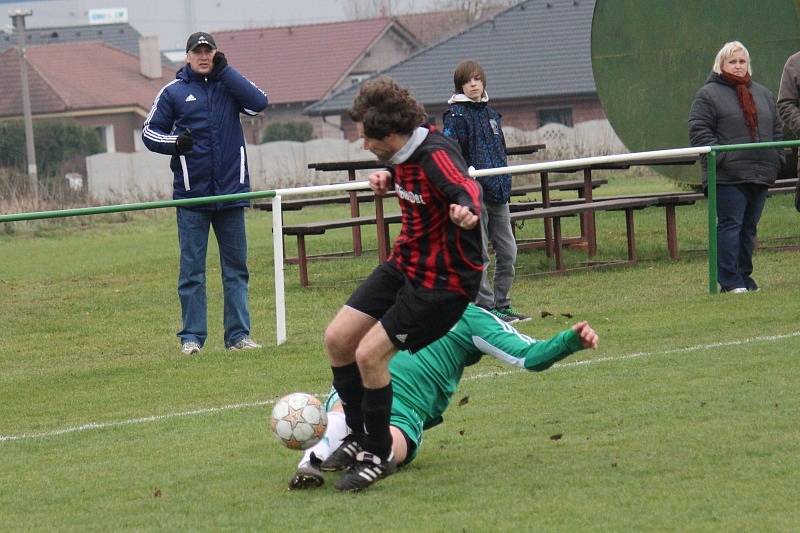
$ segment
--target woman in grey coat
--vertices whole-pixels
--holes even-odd
[[[702,88],[696,93],[689,116],[689,138],[692,146],[722,145],[782,140],[782,130],[773,95],[767,88],[751,80],[750,54],[742,43],[734,41],[725,44],[718,52],[711,72]],[[752,255],[756,240],[757,227],[766,199],[768,186],[774,182],[782,165],[783,153],[774,149],[746,150],[720,153],[717,158],[717,207],[718,279],[723,292],[741,293],[758,290],[758,286],[751,276],[753,270]],[[704,172],[703,179],[704,189],[708,186]]]

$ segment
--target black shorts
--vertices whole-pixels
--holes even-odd
[[[347,301],[346,305],[379,320],[395,346],[401,350],[415,351],[420,349],[446,334],[461,317],[469,302],[466,296],[454,292],[415,287],[403,273],[388,264],[382,263],[372,273],[356,290]]]

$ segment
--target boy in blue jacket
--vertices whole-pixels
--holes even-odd
[[[144,123],[142,137],[144,144],[152,151],[172,156],[170,167],[174,174],[173,199],[186,199],[250,192],[244,137],[239,117],[240,113],[255,115],[267,107],[267,95],[230,65],[210,34],[198,31],[187,38],[186,63],[176,74],[176,78],[160,90]],[[200,351],[207,339],[206,263],[209,229],[213,226],[219,247],[224,299],[224,347],[233,350],[260,348],[250,337],[250,320],[248,304],[248,272],[244,209],[250,202],[242,200],[176,208],[180,256],[178,291],[182,313],[182,329],[178,334],[183,355],[194,355]]]
[[[445,112],[443,120],[444,134],[457,140],[467,163],[475,169],[497,168],[507,166],[506,145],[500,122],[502,116],[489,105],[486,90],[486,75],[480,64],[467,59],[457,66],[454,73],[454,84],[455,94],[448,101],[450,109]],[[511,175],[504,175],[477,178],[483,189],[483,203],[481,219],[483,253],[487,266],[483,273],[476,304],[489,310],[508,323],[530,320],[530,317],[517,312],[512,308],[509,294],[514,277],[517,248],[511,225],[509,204],[511,185]],[[488,245],[490,240],[495,253],[494,287],[489,283],[488,264],[489,260]]]

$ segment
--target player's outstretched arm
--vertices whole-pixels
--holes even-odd
[[[582,321],[572,326],[571,330],[577,334],[582,344],[583,348],[587,348],[596,349],[599,342],[599,337],[587,321]]]
[[[516,330],[513,326],[502,321],[490,313],[474,305],[469,305],[462,318],[469,326],[469,332],[475,347],[479,352],[496,358],[507,363],[532,371],[544,371],[555,363],[580,350],[597,347],[600,337],[586,321],[580,322],[546,340],[535,339]]]

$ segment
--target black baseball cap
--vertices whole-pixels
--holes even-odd
[[[187,41],[186,52],[193,50],[200,45],[208,45],[212,50],[218,48],[213,37],[211,34],[204,32],[197,32],[190,35]]]

